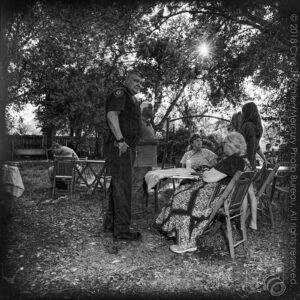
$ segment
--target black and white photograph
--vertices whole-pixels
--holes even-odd
[[[0,6],[0,294],[0,299],[284,299],[300,299],[299,242],[299,164],[299,60],[300,2],[295,0],[216,0],[180,1],[150,0],[75,0],[2,0]]]

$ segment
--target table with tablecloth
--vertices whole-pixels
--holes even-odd
[[[184,179],[198,179],[199,175],[195,174],[195,175],[192,173],[196,172],[192,169],[180,168],[172,168],[168,169],[157,169],[147,172],[144,178],[147,185],[147,191],[144,191],[148,193],[153,192],[153,188],[155,193],[154,195],[155,199],[155,211],[157,211],[158,207],[158,195],[157,197],[158,188],[160,181],[164,179],[173,179],[171,180],[179,179],[177,180]],[[175,189],[175,184],[174,187]]]
[[[2,164],[4,165],[0,165],[1,191],[0,208],[0,212],[1,226],[5,227],[7,225],[7,221],[11,210],[13,206],[14,198],[18,198],[22,195],[24,191],[24,187],[21,175],[17,166],[13,166],[6,164]]]
[[[146,173],[145,178],[146,184],[147,182],[148,192],[149,192],[158,184],[160,180],[167,178],[195,178],[195,176],[190,174],[194,172],[194,170],[193,169],[179,168],[172,168],[168,169],[160,169],[152,170]]]
[[[17,198],[21,196],[22,195],[24,191],[24,187],[22,178],[18,167],[16,166],[12,166],[5,164],[1,166],[1,174],[2,179],[1,186],[2,184],[2,189],[11,195],[17,197]]]

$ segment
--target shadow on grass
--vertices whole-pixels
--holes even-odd
[[[25,187],[25,191],[22,197],[16,200],[9,226],[6,258],[3,268],[4,278],[10,278],[12,287],[24,298],[81,298],[101,296],[119,297],[123,296],[156,297],[204,297],[252,297],[259,295],[261,299],[269,295],[265,290],[263,283],[265,276],[273,273],[278,266],[286,264],[287,242],[287,225],[280,226],[280,213],[275,215],[276,227],[271,230],[269,225],[263,225],[259,222],[259,230],[255,232],[248,232],[249,256],[245,258],[245,253],[242,246],[237,249],[237,257],[235,261],[231,261],[225,239],[220,232],[200,238],[198,242],[198,250],[194,253],[178,255],[168,251],[172,241],[154,231],[151,226],[156,216],[153,198],[149,199],[149,208],[141,201],[132,204],[135,214],[133,214],[132,227],[141,231],[143,236],[142,241],[136,242],[114,242],[111,235],[102,231],[104,195],[100,193],[93,195],[80,194],[72,199],[66,197],[56,202],[50,199],[50,184],[47,177],[47,165],[42,168],[23,168],[21,171]]]

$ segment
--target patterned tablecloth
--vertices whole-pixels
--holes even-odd
[[[7,192],[16,197],[20,197],[23,193],[24,191],[24,187],[21,175],[17,166],[1,165],[2,180],[1,184],[6,192]]]

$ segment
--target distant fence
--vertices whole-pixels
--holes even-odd
[[[6,135],[4,143],[3,143],[6,154],[6,159],[14,159],[20,156],[41,156],[48,159],[47,136],[43,135],[21,135],[23,136],[15,135]],[[94,152],[96,141],[95,137],[82,138],[81,142],[77,146],[75,142],[75,137],[65,136],[55,136],[53,140],[58,143],[65,146],[69,146],[74,149],[79,156],[91,156]]]

